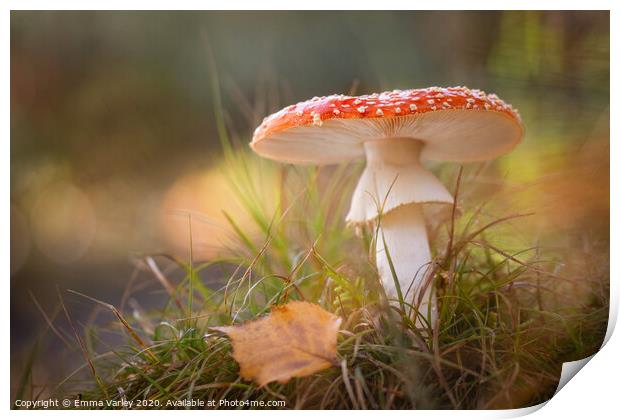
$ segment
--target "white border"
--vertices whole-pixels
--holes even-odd
[[[620,342],[617,337],[608,335],[609,340],[602,350],[585,366],[576,379],[571,381],[540,410],[528,409],[497,411],[437,411],[429,412],[392,411],[380,415],[398,418],[456,418],[475,419],[517,417],[536,411],[530,419],[611,418],[610,414],[616,412],[617,380],[620,369],[617,356],[620,352]],[[4,138],[1,144],[2,191],[7,200],[1,208],[4,238],[1,257],[6,279],[3,286],[9,289],[10,243],[9,235],[10,203],[10,71],[8,60],[10,53],[10,10],[59,10],[68,9],[165,10],[171,7],[180,10],[201,10],[205,5],[217,10],[231,10],[236,9],[259,10],[254,3],[248,1],[230,0],[212,3],[183,0],[173,2],[155,1],[145,2],[124,0],[94,1],[85,2],[73,1],[11,1],[5,2],[7,9],[2,16],[1,47],[5,61],[2,67],[3,80],[2,111]],[[466,2],[450,1],[431,2],[342,0],[337,1],[315,0],[311,2],[301,2],[264,0],[259,3],[262,9],[336,9],[393,10],[415,8],[422,10],[446,9],[451,10],[519,9],[540,10],[611,10],[611,45],[618,45],[618,17],[612,1],[591,0],[587,2],[571,1],[481,1],[471,0]],[[611,144],[611,255],[612,303],[610,322],[615,324],[618,308],[617,303],[618,250],[617,239],[620,233],[617,218],[619,211],[618,181],[620,177],[618,148],[615,140]],[[238,412],[234,411],[199,413],[176,412],[173,416],[186,416],[207,415],[211,418],[223,418],[248,417],[270,420],[287,417],[312,418],[318,414],[309,411],[283,412]],[[5,401],[5,411],[10,407],[10,346],[8,330],[2,336],[3,344],[0,348],[4,372],[0,393]],[[86,413],[70,411],[10,411],[9,416],[35,418],[82,418]],[[169,418],[171,414],[163,411],[139,412],[134,411],[124,414],[131,418]],[[8,320],[10,316],[10,299],[8,290],[2,294],[3,301],[4,319]],[[88,412],[88,417],[103,418],[122,416],[118,411],[113,413],[107,412]],[[611,138],[618,139],[617,119],[611,116]],[[349,414],[335,411],[323,411],[320,416],[334,418]],[[369,411],[359,411],[349,415],[369,418],[377,414]],[[618,95],[618,86],[612,77],[611,84],[611,98]],[[617,69],[617,54],[612,54],[610,67]],[[615,109],[612,102],[612,114]]]

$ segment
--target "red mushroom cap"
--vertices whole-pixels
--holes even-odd
[[[470,161],[491,159],[510,150],[521,140],[523,129],[518,111],[492,93],[487,95],[484,91],[463,87],[431,87],[422,89],[396,90],[376,94],[357,96],[334,95],[314,98],[285,108],[265,118],[254,134],[251,146],[258,154],[277,160],[295,163],[335,163],[363,157],[363,141],[397,137],[411,137],[426,143],[423,158],[434,160]]]

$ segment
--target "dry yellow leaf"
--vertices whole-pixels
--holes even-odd
[[[334,365],[336,357],[337,334],[342,319],[312,303],[295,301],[287,304],[274,307],[271,314],[255,321],[251,321],[239,326],[217,327],[213,329],[227,334],[232,340],[233,356],[240,366],[240,374],[244,379],[253,380],[261,386],[273,381],[285,383],[293,377],[306,376]]]

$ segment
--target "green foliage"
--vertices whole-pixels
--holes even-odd
[[[566,279],[549,271],[557,261],[536,259],[537,251],[507,252],[488,242],[485,235],[503,223],[521,219],[515,216],[486,222],[479,211],[449,220],[436,229],[433,283],[438,292],[441,311],[438,328],[415,329],[408,317],[412,303],[399,300],[384,302],[368,247],[375,232],[362,230],[359,238],[343,223],[348,197],[355,181],[355,168],[318,169],[285,167],[267,163],[232,147],[225,155],[230,179],[257,228],[252,235],[228,216],[235,239],[224,258],[206,263],[176,260],[185,273],[169,291],[169,303],[160,311],[140,315],[156,325],[149,331],[143,319],[117,317],[121,321],[110,326],[126,334],[128,343],[90,356],[104,385],[78,388],[82,399],[98,400],[107,394],[113,399],[152,400],[164,407],[166,402],[185,399],[222,400],[285,400],[288,408],[477,408],[518,407],[543,401],[553,393],[562,361],[588,355],[600,344],[607,316],[607,288],[593,289],[586,279]],[[318,374],[260,388],[239,378],[228,339],[208,327],[251,320],[268,312],[271,306],[291,300],[309,300],[344,318],[339,346],[340,364]],[[219,288],[208,287],[200,275],[213,266],[232,267],[232,273],[221,279]],[[262,200],[257,179],[281,180],[276,202],[270,204]],[[566,284],[581,298],[558,301]],[[107,347],[93,334],[98,349]]]

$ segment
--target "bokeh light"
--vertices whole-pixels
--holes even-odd
[[[56,183],[43,190],[37,198],[30,211],[30,222],[33,240],[41,252],[52,261],[61,264],[70,264],[76,262],[86,253],[94,238],[96,231],[96,215],[87,195],[74,185],[66,183]]]
[[[176,181],[164,194],[160,211],[159,225],[172,252],[185,258],[189,255],[190,235],[190,215],[191,223],[192,255],[195,259],[204,260],[220,256],[226,248],[233,246],[232,239],[233,235],[231,226],[224,213],[228,214],[238,226],[251,234],[253,227],[248,216],[237,203],[236,195],[226,180],[222,168],[217,167],[212,169],[188,174]]]

